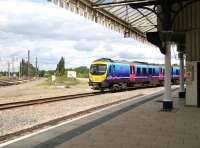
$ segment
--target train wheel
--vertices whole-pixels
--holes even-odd
[[[160,86],[164,86],[164,82],[163,79],[160,83]]]
[[[121,86],[122,90],[127,90],[127,84],[125,83],[124,82]]]
[[[104,92],[104,89],[102,88],[101,87],[100,92]]]
[[[112,92],[116,92],[120,90],[120,86],[118,84],[114,84],[112,87],[112,91],[111,89]]]

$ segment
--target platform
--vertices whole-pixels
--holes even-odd
[[[142,97],[138,100],[133,100],[107,109],[90,115],[86,117],[73,121],[63,125],[18,141],[5,146],[5,148],[49,148],[53,147],[60,148],[180,148],[200,148],[200,109],[195,107],[185,107],[183,99],[178,98],[178,91],[173,92],[174,110],[170,112],[165,112],[161,111],[162,105],[161,101],[163,97],[161,92],[148,96]]]

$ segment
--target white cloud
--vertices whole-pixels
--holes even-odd
[[[0,54],[4,59],[4,64],[6,59],[12,58],[14,56],[19,58],[26,57],[27,50],[31,50],[32,61],[34,61],[34,57],[38,56],[39,63],[41,68],[47,69],[55,68],[57,62],[63,55],[66,59],[66,66],[73,67],[82,65],[86,65],[88,66],[91,61],[97,58],[105,57],[119,59],[150,61],[163,62],[163,57],[160,53],[159,50],[150,46],[144,45],[132,39],[125,39],[117,33],[103,27],[102,26],[89,21],[84,18],[74,14],[66,10],[59,8],[53,4],[48,2],[45,0],[0,0]],[[2,68],[2,63],[0,63],[0,64]]]

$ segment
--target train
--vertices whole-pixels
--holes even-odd
[[[103,91],[107,89],[109,89],[113,91],[113,92],[121,90],[124,90],[130,87],[134,87],[138,85],[148,85],[155,86],[162,85],[164,84],[165,70],[164,65],[160,64],[151,64],[151,63],[135,61],[136,62],[119,61],[106,58],[102,58],[92,62],[90,67],[89,74],[89,85],[92,89],[97,90]],[[179,79],[180,71],[179,66],[175,65],[174,64],[171,68],[171,81],[174,85],[179,83]]]

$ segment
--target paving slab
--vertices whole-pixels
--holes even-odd
[[[162,91],[141,98],[137,100],[132,100],[106,109],[96,113],[50,130],[30,137],[5,146],[5,148],[14,148],[18,147],[23,148],[49,148],[53,147],[60,148],[102,148],[106,147],[111,148],[134,148],[132,147],[141,148],[180,148],[184,147],[191,148],[200,148],[200,112],[199,108],[193,107],[184,107],[184,100],[177,98],[178,92],[173,92],[173,97],[175,109],[171,112],[165,112],[161,111],[162,103],[154,100],[161,100],[163,91]]]

